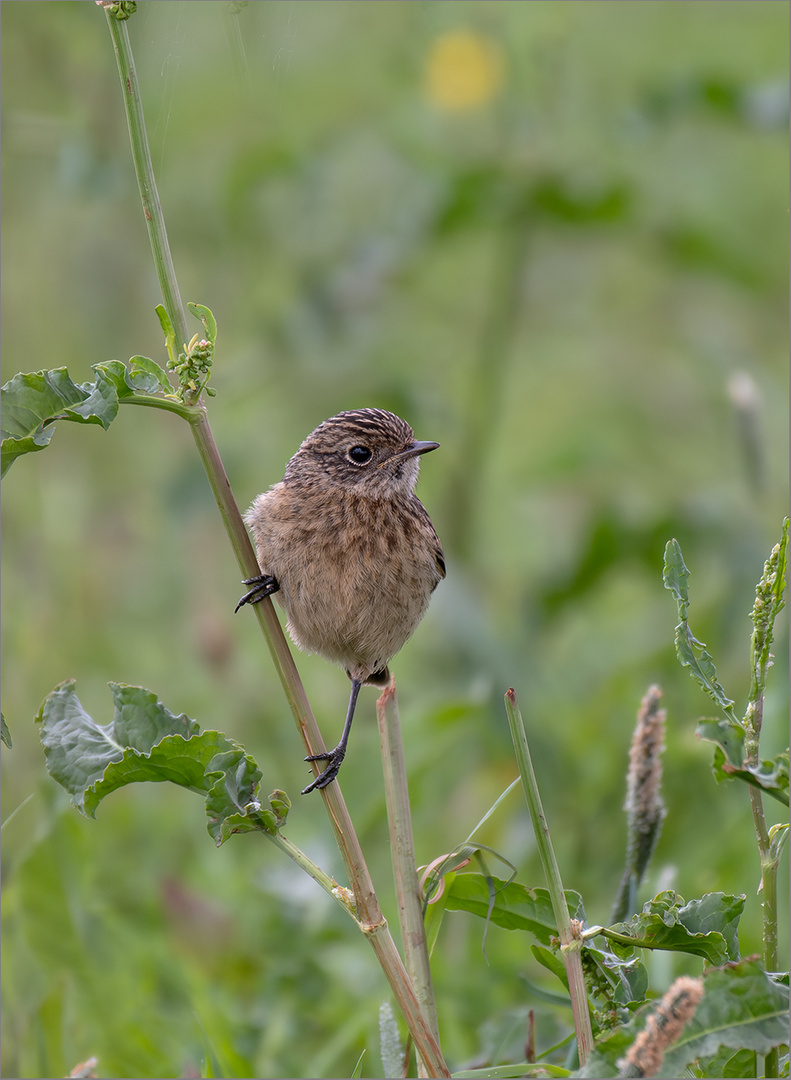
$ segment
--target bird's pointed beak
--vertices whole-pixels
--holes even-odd
[[[414,441],[408,448],[400,453],[395,455],[387,460],[387,462],[382,462],[380,466],[395,461],[401,461],[437,449],[441,444],[431,441]]]

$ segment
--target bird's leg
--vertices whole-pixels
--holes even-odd
[[[331,751],[308,756],[303,760],[310,761],[328,761],[329,763],[326,769],[317,776],[307,787],[302,790],[303,795],[308,793],[315,789],[324,788],[336,778],[345,755],[357,699],[362,684],[359,680],[351,678],[351,691],[344,728],[338,745]]]
[[[263,574],[243,580],[243,584],[249,585],[253,586],[239,601],[235,609],[235,614],[244,604],[254,604],[259,602],[266,597],[279,590],[280,586],[276,579],[270,575]]]

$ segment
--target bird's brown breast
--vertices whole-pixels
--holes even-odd
[[[425,612],[431,593],[444,573],[441,548],[426,511],[417,498],[374,499],[347,492],[306,491],[303,486],[282,482],[256,500],[247,517],[255,536],[261,570],[276,577],[281,587],[277,597],[287,612],[291,636],[300,647],[341,664],[359,678],[382,669],[413,632]]]

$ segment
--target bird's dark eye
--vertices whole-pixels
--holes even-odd
[[[348,459],[357,465],[362,465],[368,462],[372,456],[372,452],[368,447],[361,445],[355,445],[348,450],[347,455]]]

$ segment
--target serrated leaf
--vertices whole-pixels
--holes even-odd
[[[100,802],[113,791],[137,782],[170,782],[206,796],[209,832],[219,845],[234,832],[256,830],[275,833],[285,821],[290,802],[283,791],[272,792],[269,809],[263,809],[255,798],[261,774],[252,758],[241,747],[219,731],[200,731],[198,724],[184,714],[174,715],[146,688],[110,683],[115,706],[112,722],[99,726],[85,711],[75,693],[73,679],[58,686],[43,702],[37,718],[49,773],[72,795],[72,802],[84,814],[93,817]]]
[[[2,460],[0,464],[0,475],[4,476],[17,457],[44,449],[51,441],[58,420],[100,425],[106,430],[117,415],[120,402],[133,399],[138,392],[144,395],[137,399],[148,405],[151,396],[162,389],[166,395],[157,397],[157,403],[185,416],[184,407],[174,396],[174,390],[161,367],[149,358],[137,356],[131,359],[129,369],[120,361],[112,360],[93,365],[95,381],[76,385],[65,368],[18,374],[2,387]]]
[[[788,1041],[788,989],[769,978],[756,960],[745,960],[704,972],[704,996],[676,1042],[667,1050],[661,1068],[654,1075],[667,1078],[680,1077],[695,1061],[712,1058],[724,1047],[736,1051],[753,1051],[763,1054]],[[601,1078],[619,1075],[617,1063],[645,1025],[646,1017],[653,1009],[649,1006],[641,1011],[630,1023],[599,1040],[585,1067],[572,1075],[579,1077]]]
[[[206,808],[209,832],[219,845],[234,832],[245,831],[259,827],[248,817],[247,808],[254,804],[258,808],[255,798],[262,775],[255,763],[239,746],[236,750],[222,752],[211,761],[209,776],[213,781],[207,796]]]
[[[175,734],[188,738],[199,731],[198,724],[185,715],[175,716],[166,709],[153,693],[143,688],[110,683],[114,704],[114,716],[110,725],[99,725],[86,713],[74,691],[75,680],[68,680],[57,687],[43,702],[36,719],[41,723],[40,736],[44,749],[48,772],[72,794],[75,805],[83,812],[93,814],[84,807],[85,793],[103,777],[108,766],[122,760],[127,750],[137,754],[147,754],[156,743],[166,735]]]
[[[487,878],[479,874],[457,874],[449,888],[446,904],[447,910],[465,910],[485,919],[489,917],[495,924],[507,929],[528,931],[546,946],[558,933],[548,890],[542,888],[530,889],[516,882],[507,883],[496,877],[489,878],[494,888],[494,904],[492,905]],[[580,894],[568,889],[565,894],[571,916],[584,922],[585,916]]]
[[[96,382],[77,385],[71,379],[66,368],[30,373],[19,373],[2,387],[2,462],[0,466],[0,475],[4,475],[16,458],[24,454],[41,450],[48,445],[54,432],[54,420],[61,419],[82,423],[100,424],[105,430],[118,412],[118,393],[113,381],[97,364],[93,369],[97,374]]]
[[[718,681],[714,662],[705,645],[692,634],[685,619],[676,627],[675,640],[677,656],[681,665],[688,668],[692,676],[706,693],[716,702],[731,719],[734,726],[740,727],[732,713],[733,700],[729,698]]]
[[[739,956],[738,927],[746,899],[745,895],[732,895],[719,892],[712,892],[687,902],[677,912],[678,921],[691,933],[697,934],[720,933],[725,940],[730,960],[737,960]]]
[[[679,605],[685,608],[689,601],[688,585],[689,581],[689,571],[684,562],[680,547],[675,539],[671,539],[666,545],[664,556],[663,579],[664,586],[673,593]],[[685,611],[679,615],[685,618]]]
[[[666,1077],[680,1076],[684,1068],[697,1059],[712,1056],[722,1047],[738,1050],[752,1050],[761,1054],[788,1042],[788,990],[770,979],[756,960],[746,960],[706,974],[704,980],[705,991],[703,999],[679,1039],[666,1055],[661,1074]]]
[[[170,782],[203,795],[209,791],[214,773],[212,768],[220,750],[224,750],[229,742],[221,732],[208,731],[186,737],[179,734],[162,736],[148,752],[142,752],[133,747],[125,747],[121,758],[108,764],[101,779],[90,785],[84,793],[83,802],[84,813],[93,818],[100,802],[113,791],[132,783],[151,782]]]
[[[715,665],[703,642],[699,641],[692,633],[687,620],[689,571],[684,563],[679,544],[674,538],[666,544],[663,573],[663,584],[675,596],[680,621],[675,630],[675,641],[677,657],[681,665],[688,668],[692,676],[720,707],[735,727],[741,730],[741,726],[732,713],[733,700],[728,697],[717,679]]]
[[[642,911],[633,917],[630,922],[615,924],[602,933],[610,939],[614,953],[621,955],[625,948],[655,948],[664,950],[685,952],[704,957],[712,965],[722,964],[738,956],[737,928],[746,897],[717,893],[711,893],[685,904],[683,897],[672,891],[665,891],[645,904]],[[617,939],[613,935],[622,935],[632,940],[634,944]]]

